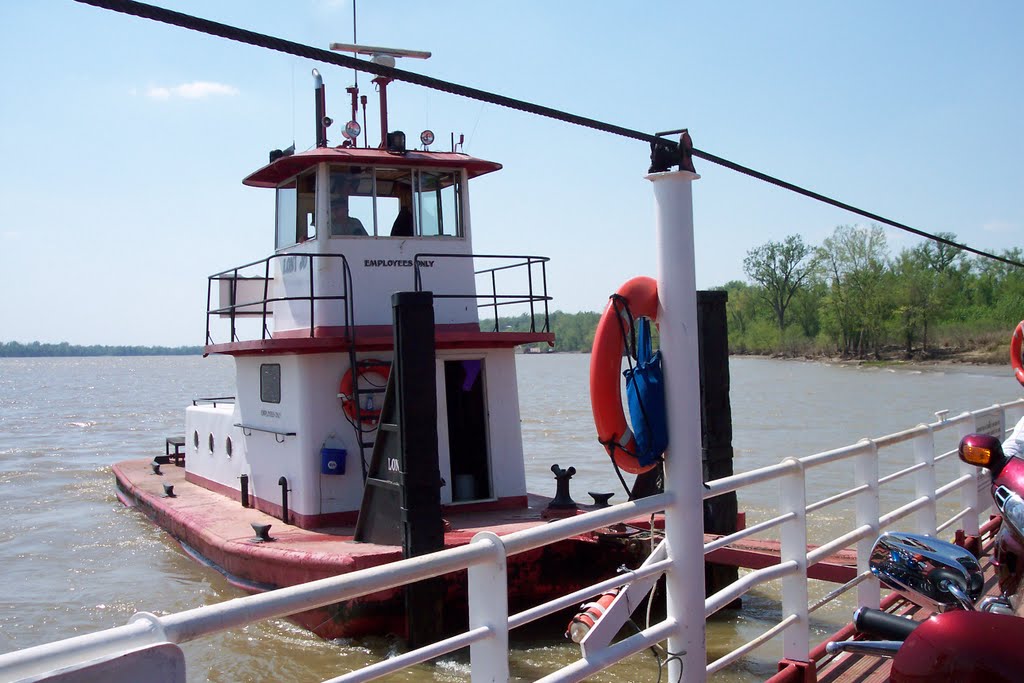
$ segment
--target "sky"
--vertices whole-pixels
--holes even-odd
[[[760,2],[454,1],[365,0],[357,5],[357,39],[363,44],[432,51],[429,61],[400,60],[398,67],[651,133],[687,127],[697,148],[929,232],[951,232],[973,247],[995,250],[1024,245],[1024,87],[1024,5],[1016,2]],[[320,68],[327,88],[327,113],[343,123],[352,71],[63,0],[0,1],[0,147],[8,161],[0,172],[0,341],[100,344],[202,345],[208,275],[269,256],[273,249],[273,191],[242,186],[241,179],[264,164],[271,148],[314,146],[312,67]],[[466,152],[505,167],[470,184],[475,252],[548,255],[548,285],[556,310],[601,310],[610,294],[630,276],[655,273],[654,206],[646,144],[398,82],[388,90],[391,125],[415,140],[425,127],[434,130],[441,150],[452,135],[464,134]],[[750,249],[795,233],[817,246],[841,224],[866,224],[863,219],[696,159],[700,179],[693,184],[697,286],[707,289],[744,276],[741,262]],[[156,0],[160,6],[317,47],[353,40],[352,0]],[[919,238],[886,228],[891,252],[918,244]],[[369,75],[359,74],[360,86],[376,108]],[[332,145],[341,142],[338,124],[328,132]]]

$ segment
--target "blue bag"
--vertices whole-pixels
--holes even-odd
[[[636,444],[636,454],[640,466],[648,466],[660,459],[668,444],[668,432],[662,367],[660,350],[653,353],[649,318],[640,318],[637,322],[637,362],[635,368],[624,371],[627,385],[627,398],[631,422]]]

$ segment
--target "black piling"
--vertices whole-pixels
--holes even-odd
[[[399,426],[402,470],[401,522],[403,530],[403,556],[409,558],[444,549],[444,532],[441,511],[436,402],[432,400],[436,393],[433,297],[431,292],[399,292],[392,295],[395,346],[394,373]],[[408,645],[415,648],[440,640],[444,631],[444,590],[440,578],[410,584],[405,590]]]
[[[733,475],[732,423],[731,416],[727,313],[726,307],[728,296],[726,291],[699,291],[697,304],[700,358],[700,376],[702,411],[702,449],[703,477],[705,482]],[[737,497],[735,491],[706,501],[704,509],[705,533],[728,534],[736,531],[737,513]],[[738,580],[738,568],[713,564],[705,564],[705,584],[708,595]],[[739,607],[738,600],[730,607]]]

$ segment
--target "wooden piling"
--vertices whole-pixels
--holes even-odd
[[[726,307],[728,296],[727,291],[698,291],[697,296],[698,330],[700,342],[700,381],[702,413],[702,449],[703,477],[705,481],[731,476],[733,472],[732,423],[731,414],[727,316]],[[736,531],[737,509],[737,494],[733,492],[705,501],[704,514],[705,533],[725,535]],[[705,568],[706,594],[715,592],[738,579],[738,567],[706,563]],[[738,601],[729,607],[740,607]]]

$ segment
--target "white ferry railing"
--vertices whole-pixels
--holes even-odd
[[[782,617],[779,624],[707,665],[707,674],[722,670],[781,633],[785,659],[809,662],[809,614],[856,586],[859,605],[879,607],[880,591],[878,581],[865,581],[870,576],[867,564],[873,542],[880,532],[914,514],[914,528],[924,533],[938,533],[958,523],[967,535],[978,534],[980,514],[991,505],[991,499],[979,497],[979,488],[989,478],[977,468],[960,463],[956,478],[939,486],[936,481],[936,464],[956,455],[956,449],[935,455],[935,434],[954,429],[958,439],[979,429],[979,418],[987,418],[989,430],[1002,434],[1007,433],[1007,411],[1024,412],[1024,399],[961,414],[875,439],[866,439],[853,445],[800,458],[710,482],[705,499],[776,479],[780,484],[779,515],[704,545],[706,554],[737,541],[777,528],[780,532],[780,564],[750,572],[705,600],[706,618],[753,589],[773,581],[781,581]],[[806,568],[855,543],[857,548],[856,578],[830,594],[825,599],[808,606]],[[855,529],[808,551],[805,514],[852,498],[855,502]],[[855,486],[820,500],[806,504],[806,474],[810,469],[852,460],[855,470]],[[880,487],[913,474],[915,499],[883,514],[880,510]],[[879,478],[879,451],[908,441],[913,444],[915,464]],[[938,501],[959,490],[959,510],[939,525],[937,519]]]
[[[886,436],[800,458],[788,458],[781,463],[709,482],[705,499],[766,482],[780,482],[779,515],[703,545],[705,555],[727,545],[773,529],[780,530],[780,563],[745,574],[736,582],[704,599],[705,619],[754,588],[773,581],[781,581],[782,617],[778,624],[707,665],[705,672],[685,672],[686,680],[699,680],[730,665],[781,634],[785,658],[805,662],[810,658],[809,614],[856,586],[860,605],[878,606],[880,590],[877,581],[868,581],[867,558],[873,540],[881,530],[913,515],[917,528],[940,531],[959,521],[967,534],[977,533],[979,515],[991,502],[979,503],[979,473],[974,467],[962,466],[953,480],[938,486],[934,466],[956,452],[934,453],[934,434],[953,429],[958,437],[974,431],[983,417],[988,428],[1005,434],[1007,410],[1024,414],[1024,399],[944,419]],[[473,680],[508,680],[508,630],[578,603],[615,586],[672,571],[674,561],[670,548],[667,559],[617,576],[517,614],[508,615],[505,558],[597,529],[662,511],[673,514],[673,495],[665,493],[502,536],[482,531],[468,545],[365,570],[168,615],[136,614],[126,625],[0,656],[0,680],[15,680],[161,643],[182,643],[261,620],[277,618],[464,569],[468,569],[469,629],[463,633],[338,677],[330,683],[368,681],[469,646]],[[679,624],[667,617],[604,649],[597,650],[540,680],[547,681],[578,681],[630,655],[649,648],[677,631]],[[808,605],[807,568],[839,550],[856,544],[858,552],[856,578],[812,605]],[[855,500],[855,528],[808,551],[806,514],[850,499]],[[814,469],[851,460],[855,467],[854,487],[808,504],[806,477]],[[916,499],[882,515],[878,502],[880,486],[913,475]],[[913,444],[915,464],[883,477],[878,476],[879,452],[906,441]],[[937,524],[938,500],[960,491],[959,511]]]

